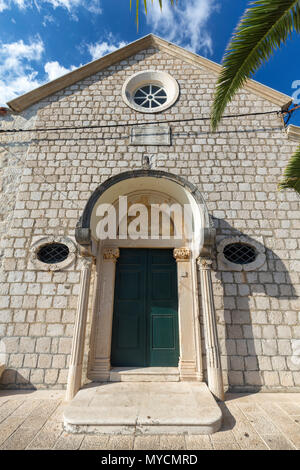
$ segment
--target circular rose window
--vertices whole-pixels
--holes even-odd
[[[167,94],[163,87],[158,86],[150,84],[142,87],[137,90],[134,95],[134,101],[137,105],[145,108],[150,109],[156,108],[164,104],[167,100]]]
[[[127,79],[123,86],[122,95],[124,102],[129,106],[137,111],[148,113],[153,113],[162,111],[168,108],[177,100],[179,93],[179,87],[177,81],[166,72],[150,70],[137,73]]]

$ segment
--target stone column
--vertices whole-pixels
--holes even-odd
[[[88,306],[91,273],[91,269],[93,261],[92,258],[82,258],[82,265],[79,297],[78,302],[76,319],[75,321],[73,338],[67,385],[66,400],[68,401],[72,400],[80,388],[82,379],[82,367],[84,348],[86,326]]]
[[[191,251],[187,248],[174,249],[173,253],[177,263],[178,285],[178,310],[179,332],[180,354],[179,367],[180,379],[185,381],[198,379],[196,360],[195,334],[194,327],[194,305],[192,281],[191,258]]]
[[[212,259],[199,257],[197,261],[200,271],[201,293],[202,305],[204,324],[205,341],[206,345],[206,356],[208,380],[208,384],[209,388],[216,398],[222,401],[224,400],[224,392],[223,381],[218,340],[216,319],[211,274],[211,269]]]
[[[103,253],[103,261],[100,282],[101,286],[100,291],[100,296],[97,331],[95,345],[95,354],[93,364],[89,376],[92,379],[100,381],[108,381],[110,377],[111,361],[111,350],[112,330],[113,318],[114,296],[115,280],[116,262],[120,254],[118,248],[104,248]]]

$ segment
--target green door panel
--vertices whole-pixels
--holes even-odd
[[[146,321],[145,302],[146,282],[145,257],[143,252],[136,254],[136,250],[121,250],[121,255],[117,264],[115,288],[114,314],[113,323],[112,346],[111,361],[112,365],[127,366],[146,366],[146,345],[143,338],[146,336]]]
[[[111,360],[113,366],[177,366],[179,357],[178,319],[177,278],[176,264],[171,250],[121,249],[116,268],[116,277]]]
[[[177,366],[179,354],[178,325],[177,275],[177,267],[172,250],[149,250],[148,257],[148,316],[150,324],[149,334],[150,332],[149,361],[151,366]]]

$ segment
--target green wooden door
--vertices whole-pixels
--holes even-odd
[[[177,366],[179,355],[178,324],[177,274],[176,263],[173,257],[172,250],[136,249],[121,249],[116,268],[116,277],[111,360],[112,366]]]

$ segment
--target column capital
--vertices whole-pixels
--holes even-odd
[[[212,259],[204,257],[198,257],[197,259],[197,263],[200,268],[200,269],[205,270],[210,270],[212,266],[213,261],[212,260]]]
[[[82,270],[86,269],[90,269],[94,261],[95,261],[94,258],[90,257],[82,257],[81,260],[81,268]]]
[[[104,248],[103,255],[103,259],[106,260],[110,260],[116,262],[120,255],[120,251],[119,248]]]
[[[177,262],[186,261],[190,260],[191,256],[191,250],[185,247],[181,247],[183,248],[175,248],[173,251],[173,255]]]

